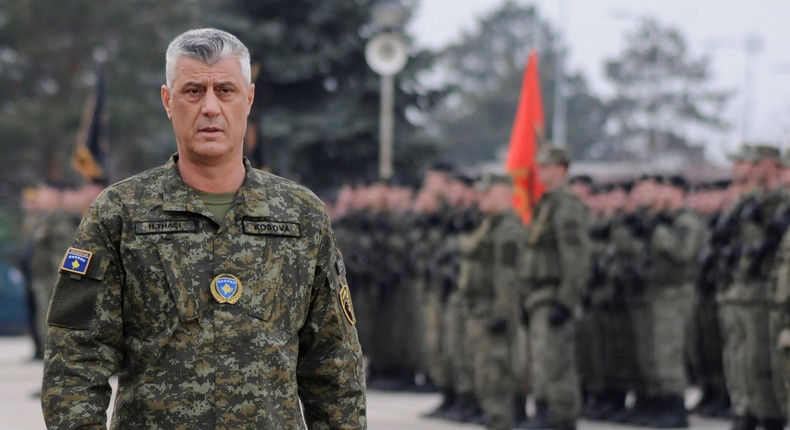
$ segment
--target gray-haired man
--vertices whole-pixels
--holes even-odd
[[[42,397],[44,415],[49,428],[104,428],[110,395],[109,376],[120,375],[111,428],[267,428],[333,428],[354,429],[366,427],[362,356],[343,262],[322,204],[309,190],[286,180],[253,169],[241,153],[247,118],[254,96],[254,85],[250,82],[249,51],[236,37],[220,30],[202,29],[181,34],[167,49],[167,84],[161,88],[162,102],[175,130],[178,152],[164,165],[109,187],[91,206],[63,260],[48,317],[49,329]]]

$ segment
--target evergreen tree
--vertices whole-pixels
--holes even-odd
[[[437,73],[447,78],[452,89],[436,118],[435,126],[430,129],[443,143],[444,157],[462,163],[494,159],[506,150],[511,132],[527,57],[532,50],[539,52],[541,88],[544,112],[546,138],[553,139],[554,93],[559,37],[534,6],[524,5],[508,0],[501,7],[482,19],[477,27],[465,33],[458,42],[446,48],[441,54],[441,67]],[[575,158],[589,157],[589,149],[603,138],[603,125],[606,115],[603,103],[589,91],[584,77],[576,73],[566,74],[567,142],[561,142],[569,146]]]
[[[695,157],[699,160],[703,154],[693,137],[701,130],[721,131],[727,129],[727,123],[721,115],[731,95],[728,91],[711,88],[710,59],[706,56],[693,57],[681,33],[674,28],[663,26],[653,19],[644,19],[636,30],[626,36],[627,45],[619,57],[606,62],[606,77],[614,85],[615,96],[609,103],[611,113],[609,127],[612,134],[612,140],[599,149],[602,155],[612,158],[652,158],[655,162],[675,164]]]
[[[106,115],[109,119],[106,136],[110,147],[107,166],[110,180],[117,180],[163,161],[162,156],[176,151],[172,138],[165,140],[169,126],[159,98],[159,87],[164,81],[164,51],[168,40],[193,22],[191,1],[159,2],[147,0],[115,0],[103,2],[76,0],[65,2],[54,0],[0,0],[0,90],[3,94],[0,133],[4,137],[0,142],[0,199],[16,201],[20,187],[45,180],[58,183],[74,183],[80,180],[69,164],[84,107],[91,94],[99,67],[105,67],[108,84]]]
[[[377,175],[378,157],[379,78],[367,65],[364,55],[365,44],[377,31],[371,23],[372,0],[345,1],[331,0],[316,2],[308,0],[236,0],[205,1],[203,6],[214,12],[206,13],[206,24],[228,30],[239,36],[250,48],[253,62],[261,66],[257,79],[255,107],[265,163],[277,173],[294,178],[319,191],[332,189],[346,181],[374,179]],[[407,68],[396,77],[395,170],[398,176],[415,179],[431,151],[431,145],[421,138],[413,120],[432,106],[436,92],[424,89],[414,77],[432,61],[428,52],[413,53]]]

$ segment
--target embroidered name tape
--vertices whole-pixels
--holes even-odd
[[[65,271],[81,275],[86,275],[92,256],[92,252],[71,247],[67,251],[60,268]]]
[[[245,219],[243,222],[243,230],[245,234],[256,235],[266,235],[292,237],[301,237],[301,231],[300,224],[291,222],[266,221],[252,220]]]
[[[163,220],[159,221],[141,221],[135,222],[135,234],[163,234],[168,233],[197,232],[198,227],[197,220]]]

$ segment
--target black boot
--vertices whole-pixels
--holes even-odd
[[[424,417],[431,418],[440,418],[444,416],[450,409],[453,405],[455,401],[456,395],[453,389],[442,390],[442,402],[437,408],[430,412],[424,414]]]
[[[728,418],[732,416],[731,404],[728,392],[724,388],[720,388],[717,393],[714,399],[708,407],[703,409],[700,414],[707,417]]]
[[[655,418],[654,416],[658,408],[657,404],[658,400],[655,396],[649,395],[643,395],[638,397],[627,421],[628,423],[639,426],[650,426],[650,424]]]
[[[742,416],[734,416],[732,430],[756,430],[757,426],[757,421],[755,417],[751,415],[746,415]]]
[[[687,412],[685,406],[683,396],[661,396],[656,403],[657,407],[652,420],[648,425],[657,428],[688,428]]]
[[[592,413],[589,419],[605,421],[611,420],[615,415],[622,414],[626,407],[625,403],[626,393],[618,391],[611,391],[604,394],[603,399],[599,404],[599,407],[592,411]]]
[[[594,420],[599,419],[600,411],[603,407],[606,401],[606,393],[599,393],[591,392],[586,396],[584,404],[581,411],[581,416],[585,418]]]
[[[550,428],[556,430],[576,430],[576,426],[575,422],[571,422],[567,423],[559,423]]]
[[[477,424],[481,425],[486,422],[486,418],[480,405],[478,398],[473,394],[470,400],[470,403],[468,408],[461,417],[460,421],[463,422]]]
[[[783,430],[785,426],[785,420],[782,418],[769,418],[761,420],[761,425],[764,430]]]
[[[453,405],[444,416],[444,418],[454,421],[462,422],[463,418],[467,415],[469,410],[473,407],[474,399],[474,393],[461,393],[456,396],[456,400]]]
[[[548,404],[546,400],[536,400],[535,404],[536,406],[536,412],[534,416],[528,420],[526,424],[518,428],[535,430],[540,429],[551,429],[555,427],[550,423],[548,415]]]
[[[513,424],[514,422],[514,428],[519,428],[527,423],[528,419],[526,412],[526,400],[524,397],[516,396],[513,407],[514,415]]]
[[[707,384],[702,387],[702,394],[700,399],[690,411],[692,413],[698,414],[702,414],[709,409],[715,400],[716,395],[714,387],[709,384]]]

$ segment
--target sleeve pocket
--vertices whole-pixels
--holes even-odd
[[[54,290],[47,317],[47,321],[49,325],[80,330],[88,330],[96,314],[96,300],[110,260],[100,258],[97,262],[94,259],[85,276],[76,276],[62,269],[57,281]]]

